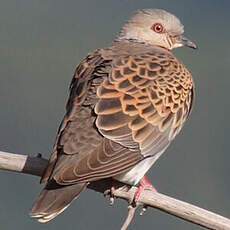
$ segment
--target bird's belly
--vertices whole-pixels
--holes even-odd
[[[119,181],[130,185],[134,185],[138,184],[138,183],[155,162],[161,155],[164,151],[165,149],[161,151],[153,156],[150,157],[150,156],[146,158],[133,167],[133,168],[126,172],[118,175],[113,178]]]

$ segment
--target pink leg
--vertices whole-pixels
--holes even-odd
[[[154,186],[153,186],[149,180],[145,175],[141,180],[139,184],[139,186],[135,194],[134,201],[137,202],[139,201],[141,195],[144,190],[150,190],[154,192],[158,192],[157,191]]]

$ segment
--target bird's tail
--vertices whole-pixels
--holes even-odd
[[[45,223],[53,219],[54,218],[66,209],[74,199],[78,197],[82,190],[86,187],[86,186],[85,182],[80,184],[71,185],[65,186],[61,186],[56,184],[55,186],[47,186],[43,189],[38,198],[35,202],[30,213],[30,216],[37,219],[40,223]]]

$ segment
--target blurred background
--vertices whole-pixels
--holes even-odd
[[[229,152],[230,108],[229,98],[230,78],[230,26],[230,1],[226,0],[192,0],[188,1],[180,0],[173,1],[169,0],[71,0],[67,1],[57,0],[0,0],[0,150],[18,153],[34,155],[41,153],[46,157],[50,155],[57,129],[65,111],[64,106],[68,96],[68,87],[76,66],[87,53],[96,48],[109,46],[123,24],[135,10],[143,8],[163,8],[173,13],[179,17],[185,26],[185,34],[197,43],[200,48],[196,51],[184,48],[174,51],[177,57],[181,59],[193,74],[196,85],[196,99],[192,115],[181,133],[167,151],[149,172],[149,176],[158,190],[163,193],[213,211],[228,217],[230,216],[230,193],[229,170],[230,156]],[[0,178],[1,185],[0,194],[0,228],[6,230],[18,229],[69,230],[107,229],[118,230],[127,213],[127,204],[119,199],[112,208],[102,195],[88,190],[61,215],[53,221],[45,225],[40,224],[29,218],[28,213],[34,200],[42,187],[39,183],[39,178],[31,176],[0,171]],[[143,217],[136,215],[135,222],[130,229],[153,229],[188,230],[201,228],[153,209],[149,209]]]

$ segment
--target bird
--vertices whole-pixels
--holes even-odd
[[[190,114],[194,98],[194,82],[190,72],[181,61],[176,58],[172,52],[174,48],[185,46],[196,49],[196,44],[184,36],[184,27],[176,16],[162,9],[143,9],[134,13],[132,17],[127,21],[109,47],[97,49],[86,56],[77,67],[71,82],[69,96],[66,106],[66,113],[59,127],[52,153],[47,167],[42,177],[41,182],[46,184],[32,207],[30,215],[42,223],[50,221],[66,209],[74,199],[78,198],[81,192],[90,184],[101,179],[110,178],[132,186],[139,186],[134,200],[138,200],[144,189],[151,189],[155,191],[154,187],[145,175],[155,162],[165,151],[172,141],[180,131]]]

